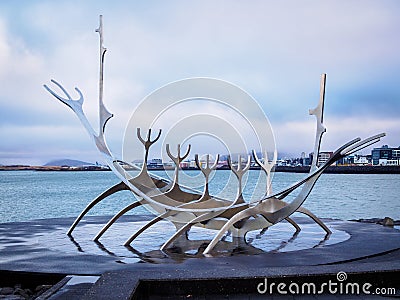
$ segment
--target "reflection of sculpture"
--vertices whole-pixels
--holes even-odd
[[[157,215],[154,219],[150,221],[126,241],[125,245],[130,245],[134,239],[148,228],[163,219],[168,219],[176,226],[176,233],[162,245],[161,250],[166,249],[178,238],[183,235],[194,225],[216,230],[218,231],[203,253],[207,254],[212,250],[226,231],[230,231],[234,237],[244,237],[248,231],[265,229],[285,219],[299,231],[300,227],[289,217],[294,213],[299,212],[309,216],[329,234],[330,230],[313,214],[302,206],[322,172],[330,165],[341,158],[379,141],[384,134],[376,135],[362,141],[358,138],[340,147],[324,165],[317,167],[317,160],[322,136],[325,131],[323,124],[323,116],[325,85],[325,75],[322,76],[320,100],[318,106],[309,113],[316,116],[317,126],[314,149],[314,155],[309,175],[304,179],[284,190],[276,193],[271,192],[270,176],[273,165],[269,162],[266,152],[263,163],[253,150],[253,155],[256,162],[267,175],[265,197],[254,203],[247,203],[244,199],[242,193],[242,177],[250,168],[250,155],[247,159],[247,164],[243,168],[240,155],[236,168],[228,157],[228,164],[238,181],[237,195],[234,200],[220,199],[209,194],[208,186],[210,172],[216,168],[216,162],[211,166],[207,155],[205,166],[201,166],[197,154],[195,162],[205,177],[205,187],[202,193],[183,187],[179,183],[180,163],[190,154],[190,144],[184,156],[178,144],[176,156],[171,153],[169,145],[165,149],[175,165],[175,172],[173,181],[168,181],[149,173],[147,169],[147,160],[150,147],[161,137],[161,129],[155,139],[151,140],[151,129],[149,129],[146,141],[142,138],[140,128],[137,129],[137,136],[144,147],[144,162],[138,175],[134,178],[122,168],[121,161],[114,158],[107,146],[104,136],[105,127],[107,122],[112,116],[105,107],[103,101],[103,73],[104,55],[106,50],[103,46],[102,23],[100,17],[100,26],[98,30],[100,37],[100,54],[99,133],[95,132],[82,110],[83,96],[79,89],[75,88],[80,96],[79,100],[74,100],[61,85],[53,81],[64,93],[67,98],[62,97],[46,86],[45,87],[52,95],[72,109],[76,114],[93,139],[98,149],[104,156],[107,163],[122,182],[112,187],[90,203],[75,221],[68,232],[70,236],[75,227],[87,212],[94,206],[109,195],[122,190],[130,190],[141,199],[129,205],[116,214],[102,229],[95,237],[96,242],[106,232],[108,228],[124,214],[138,206],[143,205],[150,207]],[[299,187],[303,188],[290,204],[283,200]]]

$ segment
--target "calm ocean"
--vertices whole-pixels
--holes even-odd
[[[90,201],[106,189],[119,182],[116,176],[111,172],[48,172],[26,171],[1,171],[0,176],[0,223],[38,219],[77,216]],[[312,191],[304,206],[320,217],[326,217],[343,219],[376,218],[390,217],[396,220],[400,219],[400,174],[379,175],[367,174],[323,174]],[[113,215],[134,200],[134,196],[128,191],[122,191],[110,197],[103,201],[91,211],[90,215]],[[211,192],[230,199],[234,198],[237,191],[236,186],[236,179],[231,176],[231,171],[216,171],[210,185]],[[259,171],[250,171],[244,191],[245,199],[250,200],[255,189],[254,200],[265,192],[264,178],[260,178],[260,183],[256,185],[259,175]],[[286,187],[305,177],[307,174],[283,173],[275,173],[273,180],[273,190],[277,191]],[[198,171],[187,171],[180,179],[184,183],[200,190],[203,180]],[[130,214],[149,214],[144,208],[138,208]],[[156,174],[165,176],[164,172],[152,172]],[[294,198],[286,198],[289,202]]]

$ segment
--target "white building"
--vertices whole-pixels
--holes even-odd
[[[366,156],[359,155],[355,155],[354,158],[354,164],[359,165],[367,165],[369,164],[368,160]]]
[[[332,156],[333,154],[333,152],[319,152],[317,165],[320,166],[327,162]]]

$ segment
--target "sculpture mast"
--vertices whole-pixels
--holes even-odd
[[[309,112],[310,115],[314,115],[316,117],[317,125],[315,141],[314,150],[314,154],[311,166],[310,173],[314,172],[318,167],[317,165],[320,148],[320,147],[322,136],[326,131],[326,129],[323,123],[324,104],[325,96],[326,74],[322,74],[321,76],[320,89],[320,97],[318,105],[315,109],[310,109]]]
[[[104,88],[103,89],[104,83],[104,64],[105,54],[107,50],[104,46],[103,44],[104,40],[103,33],[103,28],[102,15],[100,15],[99,18],[99,28],[95,30],[95,31],[99,33],[100,40],[99,51],[100,60],[99,83],[99,123],[100,121],[99,128],[99,137],[103,135],[104,133],[105,126],[108,120],[113,116],[105,107],[103,102]]]

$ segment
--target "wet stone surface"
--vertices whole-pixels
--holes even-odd
[[[62,228],[36,238],[38,244],[53,250],[71,253],[84,253],[119,257],[121,262],[128,263],[141,261],[158,260],[163,258],[172,259],[179,261],[195,257],[202,256],[202,252],[217,231],[194,227],[190,230],[188,236],[189,240],[183,239],[177,241],[174,246],[164,252],[158,251],[162,243],[175,233],[175,228],[170,222],[162,221],[149,228],[128,247],[123,246],[124,242],[130,235],[138,230],[148,222],[139,220],[138,222],[118,223],[113,225],[107,233],[96,243],[92,239],[101,228],[103,224],[83,224],[77,227],[72,238],[67,236]],[[213,256],[251,255],[272,252],[285,252],[302,250],[336,244],[349,239],[350,235],[344,231],[332,228],[332,234],[328,236],[319,226],[313,223],[308,223],[304,221],[301,232],[296,232],[292,226],[285,222],[276,225],[263,232],[259,230],[250,232],[246,236],[246,242],[238,238],[232,238],[229,234],[224,236],[214,252]]]
[[[319,226],[309,219],[302,217],[294,217],[302,229],[298,234],[289,223],[281,222],[264,231],[254,231],[247,234],[245,242],[227,235],[220,241],[209,259],[204,257],[202,252],[217,232],[193,226],[188,235],[189,240],[182,239],[165,251],[159,251],[160,247],[175,231],[174,225],[166,221],[162,221],[151,227],[142,234],[128,247],[123,246],[124,242],[135,232],[150,220],[152,216],[126,216],[112,226],[97,243],[93,241],[94,237],[110,217],[87,217],[76,227],[72,237],[65,234],[74,220],[70,218],[39,220],[28,222],[0,224],[0,250],[3,254],[0,258],[0,270],[20,271],[68,274],[101,274],[106,271],[123,269],[137,263],[194,265],[200,264],[245,264],[261,267],[328,264],[370,256],[400,248],[400,231],[379,225],[328,219],[323,220],[333,233],[327,236]]]

